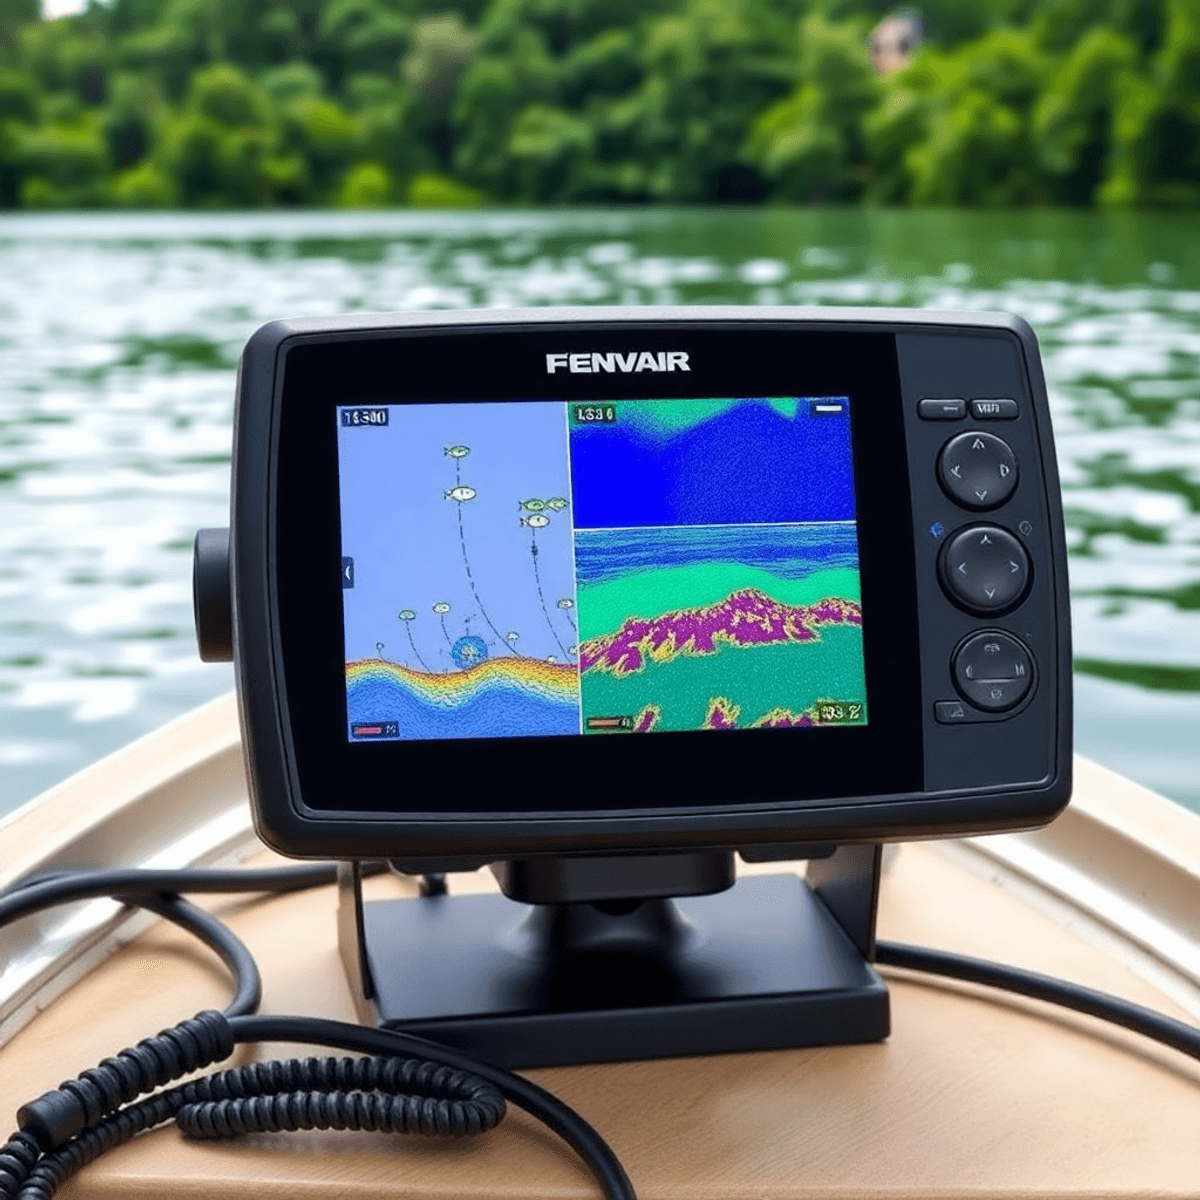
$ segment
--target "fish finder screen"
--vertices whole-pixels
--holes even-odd
[[[337,411],[347,727],[349,742],[562,735],[620,736],[671,731],[864,725],[867,721],[855,501],[848,396],[580,401],[514,401],[338,406]]]

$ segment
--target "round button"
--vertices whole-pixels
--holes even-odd
[[[973,525],[961,530],[949,538],[943,550],[939,563],[942,584],[953,602],[968,611],[985,615],[998,613],[1015,605],[1028,589],[1031,573],[1030,561],[1024,547],[1012,533],[995,525]]]
[[[975,707],[988,712],[999,712],[1013,708],[1023,700],[1033,686],[1033,658],[1026,646],[1012,635],[998,631],[982,631],[966,638],[954,652],[951,665],[955,686],[964,699]]]
[[[1009,499],[1017,486],[1018,472],[1016,457],[1008,443],[994,434],[983,432],[966,432],[951,438],[942,449],[938,462],[938,478],[943,489],[958,505],[975,510],[988,510],[999,506]]]

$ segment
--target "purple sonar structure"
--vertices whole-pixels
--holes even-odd
[[[737,718],[740,710],[739,706],[733,705],[723,697],[716,697],[711,700],[703,726],[704,728],[717,730],[737,728]]]
[[[711,699],[702,727],[711,730],[731,730],[740,728],[739,721],[740,707],[722,696],[718,696]],[[807,712],[796,713],[778,706],[752,722],[750,728],[787,728],[810,727],[822,723]]]
[[[825,598],[811,605],[785,605],[753,587],[734,592],[714,605],[672,611],[653,618],[628,617],[616,633],[588,640],[580,646],[579,661],[581,672],[597,670],[621,677],[641,671],[649,660],[662,665],[678,655],[708,655],[716,653],[722,643],[742,648],[791,642],[796,643],[819,641],[821,625],[861,625],[861,608],[856,602],[835,597]],[[779,714],[780,718],[790,716],[795,724],[809,723],[793,714]]]
[[[634,720],[633,732],[648,732],[653,729],[661,716],[661,709],[659,705],[652,704],[646,706],[639,712]]]

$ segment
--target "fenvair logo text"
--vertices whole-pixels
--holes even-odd
[[[660,372],[690,371],[688,352],[644,352],[612,353],[551,353],[546,355],[546,370],[550,375],[561,369],[566,369],[573,373],[633,373],[645,371]]]

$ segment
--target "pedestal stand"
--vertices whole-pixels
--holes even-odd
[[[881,848],[856,845],[809,863],[806,881],[790,874],[733,879],[732,852],[526,861],[495,865],[505,895],[441,895],[364,903],[358,863],[339,866],[339,944],[361,1020],[435,1039],[506,1066],[531,1066],[882,1040],[889,1032],[888,991],[871,967]]]

